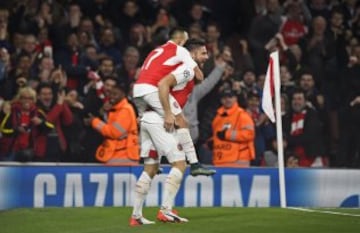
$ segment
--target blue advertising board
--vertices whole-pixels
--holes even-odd
[[[4,209],[20,207],[48,207],[52,206],[65,207],[104,206],[131,206],[133,201],[133,192],[136,181],[142,171],[142,166],[131,167],[111,166],[64,166],[60,165],[52,166],[0,166],[0,209]],[[193,177],[187,172],[184,177],[183,183],[176,198],[175,206],[221,206],[244,207],[275,207],[280,206],[278,172],[277,168],[249,168],[245,169],[233,168],[217,168],[217,173],[212,177]],[[285,169],[287,206],[325,207],[360,207],[359,197],[360,193],[360,170],[305,169]],[[153,181],[152,186],[145,203],[148,206],[159,206],[161,202],[163,186],[170,167],[165,167],[163,174],[157,175]]]

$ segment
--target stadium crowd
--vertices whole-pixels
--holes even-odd
[[[201,1],[159,0],[16,0],[0,3],[0,161],[98,162],[95,155],[104,138],[92,123],[93,118],[106,122],[106,113],[113,110],[110,100],[113,86],[121,86],[131,105],[132,97],[132,88],[145,57],[153,49],[167,41],[169,31],[177,25],[188,29],[190,38],[199,38],[206,41],[209,58],[202,69],[206,78],[214,68],[219,57],[228,64],[220,80],[198,104],[197,117],[189,123],[198,128],[199,135],[194,138],[200,162],[207,164],[212,164],[214,141],[225,140],[226,131],[214,133],[213,121],[224,97],[236,97],[238,105],[249,113],[255,125],[255,159],[251,161],[251,166],[277,166],[275,126],[267,118],[261,109],[262,90],[270,52],[279,50],[284,146],[287,166],[360,168],[360,5],[357,0],[205,0]]]

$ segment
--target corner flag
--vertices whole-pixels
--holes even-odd
[[[262,106],[263,110],[268,117],[273,123],[276,122],[276,131],[278,154],[278,169],[279,177],[280,203],[282,208],[285,208],[287,206],[286,201],[285,176],[283,143],[282,128],[282,124],[280,92],[280,71],[278,50],[270,54],[268,67],[265,80],[263,91],[262,102]],[[275,101],[275,112],[274,110],[273,101],[273,97]]]
[[[268,69],[267,70],[265,80],[263,91],[262,100],[262,107],[264,112],[273,123],[275,122],[275,116],[273,103],[273,99],[275,96],[275,92],[280,92],[280,78],[279,63],[278,52],[277,51],[270,54]]]

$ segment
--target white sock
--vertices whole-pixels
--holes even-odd
[[[189,129],[185,128],[181,128],[176,130],[176,136],[186,155],[186,157],[190,164],[193,164],[198,162],[198,160],[195,148],[191,137]]]
[[[162,204],[162,209],[171,210],[172,210],[176,195],[180,187],[181,181],[182,181],[183,173],[177,168],[172,168],[169,173],[166,179],[166,181],[164,187],[163,199]]]
[[[147,194],[150,189],[151,182],[152,180],[148,174],[144,171],[143,171],[136,184],[135,191],[135,196],[132,215],[137,218],[142,216],[142,210],[145,199]]]

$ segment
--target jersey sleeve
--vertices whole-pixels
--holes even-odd
[[[188,50],[183,47],[179,46],[177,48],[177,55],[182,63],[186,65],[191,69],[194,69],[197,65],[197,64],[192,58]]]
[[[173,71],[170,73],[175,77],[177,84],[176,86],[183,84],[187,85],[185,84],[194,78],[194,72],[193,68],[191,68],[184,64],[183,64],[179,66]]]

